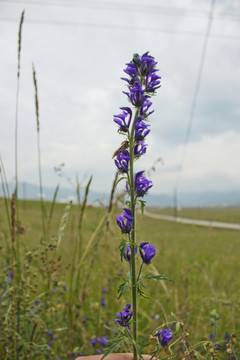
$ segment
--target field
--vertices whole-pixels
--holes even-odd
[[[20,223],[16,224],[15,244],[16,258],[12,258],[12,244],[3,198],[0,202],[1,290],[1,345],[5,342],[11,353],[11,346],[19,347],[19,354],[25,353],[20,359],[38,359],[70,359],[82,354],[87,355],[96,353],[97,349],[89,345],[95,337],[112,336],[104,324],[114,327],[114,317],[130,300],[130,292],[126,291],[121,299],[117,301],[117,289],[121,279],[127,273],[127,262],[120,262],[118,249],[120,232],[113,217],[121,212],[117,207],[106,217],[106,209],[73,205],[66,212],[66,204],[55,203],[52,209],[50,203],[44,203],[46,231],[45,238],[42,231],[41,203],[37,201],[18,201]],[[138,214],[137,223],[137,232],[138,242],[149,241],[156,246],[157,253],[151,265],[145,265],[145,271],[163,274],[175,282],[161,281],[147,281],[146,290],[149,299],[139,298],[139,334],[147,345],[145,351],[151,351],[153,347],[148,340],[153,330],[165,322],[184,321],[184,327],[189,334],[189,343],[194,345],[208,339],[215,329],[210,324],[210,312],[215,309],[220,316],[216,329],[216,339],[220,344],[224,339],[226,331],[240,333],[240,291],[238,274],[240,273],[240,233],[235,230],[226,230],[180,224],[152,219]],[[182,209],[178,216],[234,222],[239,218],[240,210],[236,209]],[[16,283],[12,285],[11,270],[17,274]],[[18,330],[19,338],[13,342],[13,329]]]

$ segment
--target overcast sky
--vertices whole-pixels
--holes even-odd
[[[216,0],[203,65],[203,69],[187,147],[184,147],[203,49],[212,0],[151,0],[145,1],[121,0],[68,0],[32,0],[24,1],[0,0],[0,151],[9,183],[15,180],[14,153],[18,26],[22,10],[26,9],[22,35],[21,72],[20,80],[18,150],[19,180],[38,184],[37,136],[32,75],[32,62],[36,68],[39,98],[42,174],[44,185],[55,186],[60,180],[63,187],[69,186],[67,181],[58,177],[53,167],[65,162],[64,173],[74,181],[77,173],[81,180],[93,175],[92,189],[98,191],[109,191],[115,172],[112,155],[123,139],[117,132],[117,126],[113,121],[113,115],[120,112],[119,107],[128,106],[126,96],[121,92],[126,89],[122,77],[125,64],[131,60],[133,53],[141,54],[148,50],[158,62],[162,83],[153,102],[155,111],[151,118],[151,133],[147,136],[148,152],[136,164],[138,170],[149,169],[158,158],[162,158],[151,177],[154,184],[151,193],[171,193],[177,184],[179,191],[202,191],[208,190],[227,191],[240,189],[240,0]]]

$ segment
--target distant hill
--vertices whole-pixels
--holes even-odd
[[[180,193],[178,194],[177,205],[179,207],[200,207],[223,206],[240,206],[240,190],[236,191],[222,192],[215,192],[211,191],[207,192],[198,192]],[[173,196],[168,194],[153,194],[149,193],[146,197],[147,205],[151,206],[166,207],[173,207]],[[30,199],[40,199],[39,186],[28,183],[19,183],[19,198]],[[97,205],[100,203],[107,204],[110,196],[110,194],[102,192],[89,191],[88,203]],[[76,201],[76,190],[69,188],[60,188],[57,197],[57,202],[67,202],[70,200]],[[51,201],[53,199],[55,188],[44,186],[43,191],[45,200]],[[14,185],[10,183],[9,188],[11,195],[14,190]],[[0,183],[0,197],[4,196],[3,195],[2,185]],[[84,196],[84,193],[81,189],[81,195]]]

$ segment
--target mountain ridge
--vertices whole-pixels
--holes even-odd
[[[179,193],[176,201],[171,194],[154,194],[148,193],[144,199],[147,203],[148,206],[167,207],[173,207],[174,203],[179,207],[200,207],[223,206],[240,206],[240,190],[233,190],[231,191],[218,192],[216,191],[192,192],[185,192]],[[19,198],[24,199],[40,200],[39,186],[37,185],[24,182],[20,182],[18,188]],[[107,204],[110,197],[110,193],[101,192],[90,190],[88,197],[88,203],[94,205]],[[57,196],[57,202],[67,202],[71,200],[75,203],[77,198],[76,194],[76,190],[72,188],[60,187]],[[53,199],[54,193],[56,188],[44,186],[43,188],[44,200],[50,201]],[[11,195],[14,191],[14,184],[10,183],[9,189]],[[1,185],[0,192],[0,197],[3,197],[2,183]]]

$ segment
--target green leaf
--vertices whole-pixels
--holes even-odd
[[[122,178],[118,179],[118,181],[117,181],[115,186],[117,186],[119,182],[125,179],[126,180],[128,179],[125,177],[120,177]]]
[[[146,204],[146,201],[138,199],[139,203],[140,201],[141,207],[141,213],[143,216],[144,212],[144,208]]]
[[[123,254],[125,250],[127,247],[128,242],[126,240],[122,239],[120,243],[119,248],[121,260],[122,263],[123,258]]]
[[[118,290],[118,301],[125,292],[126,290],[126,287],[130,287],[129,282],[130,281],[126,280],[121,284],[119,285]]]
[[[176,325],[176,331],[177,333],[180,329],[180,322],[177,322]]]
[[[121,337],[121,338],[115,340],[111,340],[112,345],[111,345],[104,349],[105,352],[104,353],[103,357],[100,359],[102,360],[108,355],[118,350],[118,349],[122,343],[123,341],[124,343],[125,337]]]
[[[149,298],[144,292],[140,283],[139,282],[135,285],[137,285],[137,290],[138,294],[144,298],[149,299]]]
[[[155,275],[151,273],[149,273],[144,276],[142,277],[145,279],[159,280],[168,281],[174,282],[175,281],[170,279],[164,275]]]

